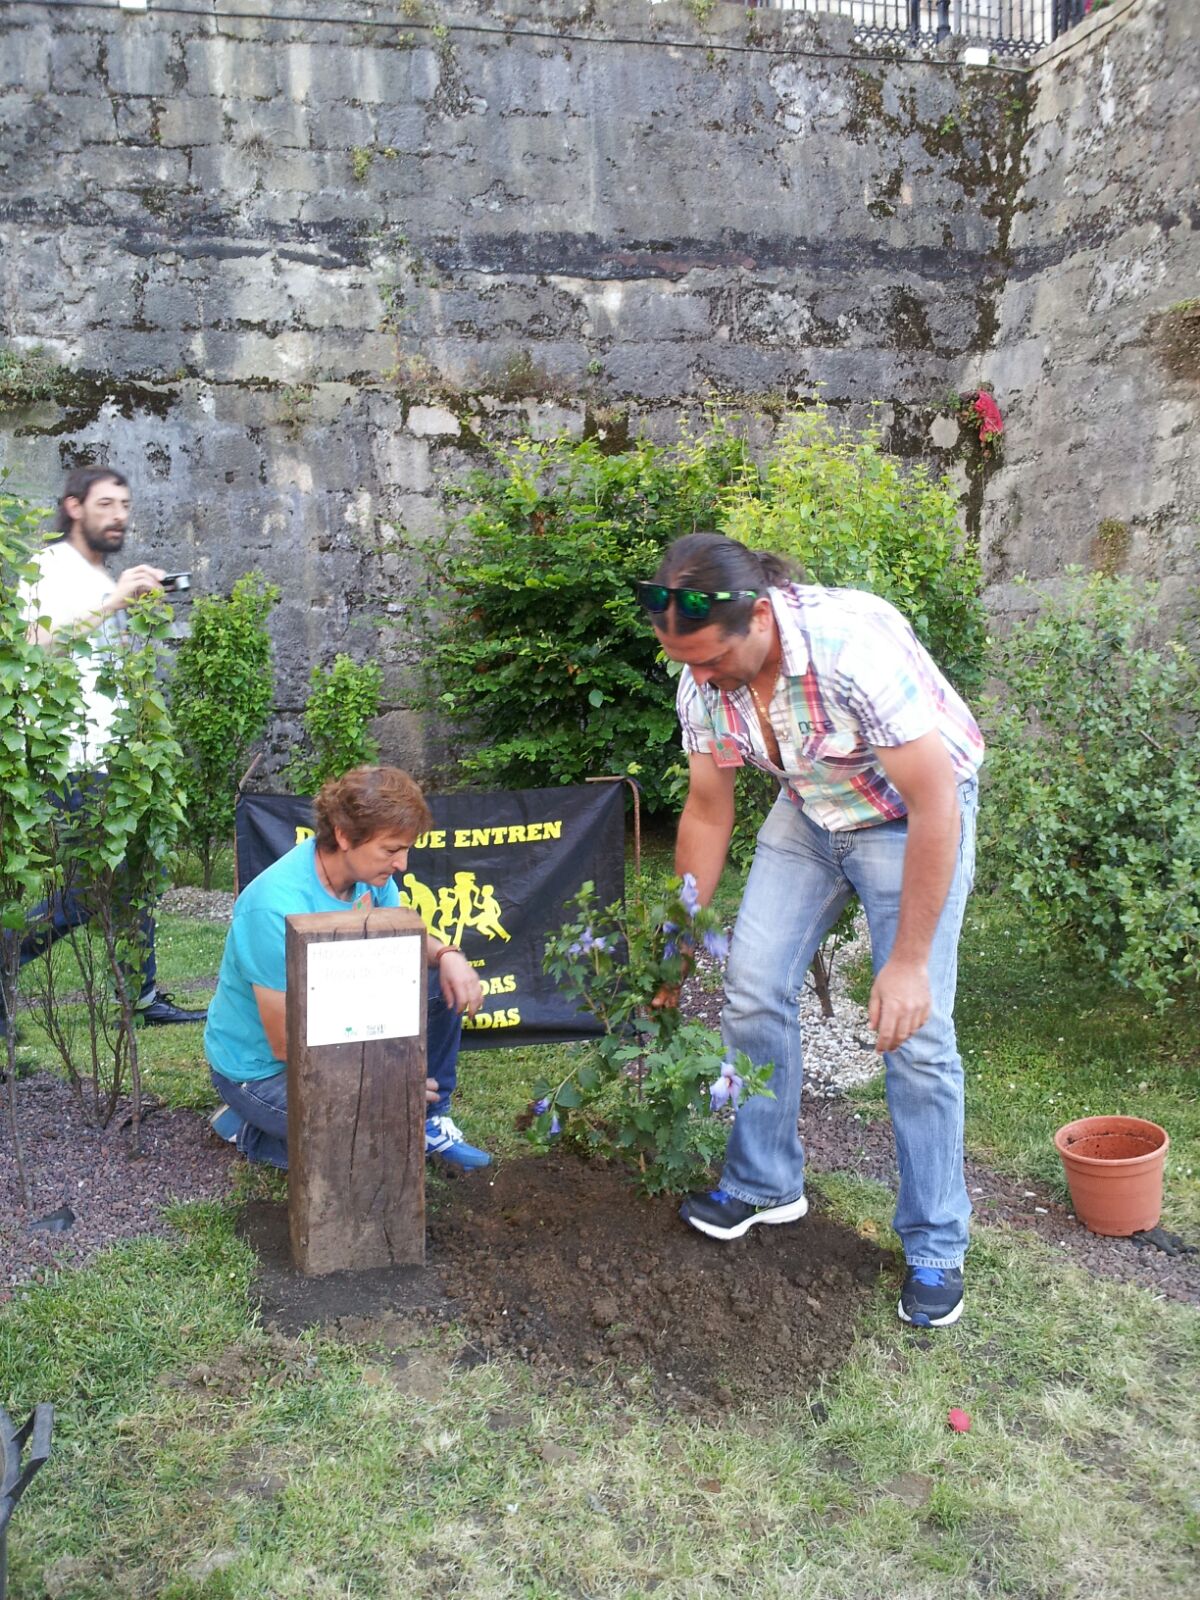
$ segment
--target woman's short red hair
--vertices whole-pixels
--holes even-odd
[[[431,827],[432,816],[419,786],[411,776],[402,770],[391,766],[361,766],[325,783],[315,798],[317,847],[330,852],[337,848],[336,830],[341,830],[354,848],[382,834],[416,838]]]

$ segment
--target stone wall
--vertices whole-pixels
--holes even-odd
[[[743,409],[762,444],[783,407],[818,390],[855,420],[877,399],[894,448],[951,462],[963,451],[944,398],[991,375],[1010,418],[1006,464],[987,481],[959,465],[968,522],[1002,580],[1049,529],[1043,510],[1060,503],[1030,351],[1045,339],[1090,374],[1113,358],[1110,343],[1082,314],[1088,290],[1052,309],[1063,251],[1093,249],[1092,200],[1123,161],[1132,179],[1165,135],[1148,123],[1140,157],[1087,134],[1086,98],[1130,95],[1165,116],[1175,87],[1144,17],[1037,73],[1027,195],[1020,190],[1029,80],[1023,72],[855,52],[846,22],[717,5],[702,22],[687,6],[624,0],[515,0],[504,10],[322,3],[320,23],[248,16],[302,7],[222,0],[221,16],[19,4],[0,15],[0,327],[10,351],[0,456],[18,487],[52,498],[68,465],[107,457],[132,477],[139,525],[132,553],[195,569],[198,587],[219,588],[257,564],[285,590],[276,619],[281,745],[290,738],[310,665],[343,650],[384,659],[388,672],[387,754],[422,769],[429,731],[410,712],[413,549],[442,525],[442,489],[481,461],[485,442],[518,432],[641,430],[664,439],[713,400]],[[1170,261],[1122,278],[1147,313],[1185,296],[1185,172],[1172,168],[1159,187]],[[1114,482],[1110,504],[1142,538],[1107,437],[1098,431],[1083,449]],[[1147,439],[1159,437],[1158,390],[1195,384],[1157,363],[1143,380]],[[1053,198],[1061,149],[1071,147],[1069,216]],[[1134,200],[1105,227],[1160,227]],[[1177,48],[1195,50],[1195,25],[1174,18]],[[1035,455],[1046,486],[1030,495],[1022,469]],[[1137,350],[1122,355],[1136,384]]]
[[[1008,420],[1005,461],[986,486],[981,527],[990,603],[1000,613],[1027,608],[1033,597],[1011,583],[1024,573],[1039,587],[1053,583],[1068,563],[1159,579],[1167,617],[1187,611],[1197,579],[1200,448],[1200,8],[1158,0],[1129,0],[1098,13],[1036,62],[1023,183],[1013,223],[1008,279],[998,305],[997,338],[983,365]]]

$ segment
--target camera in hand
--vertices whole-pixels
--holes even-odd
[[[180,572],[165,575],[161,581],[161,585],[164,591],[171,592],[180,592],[190,589],[191,581],[191,572]]]

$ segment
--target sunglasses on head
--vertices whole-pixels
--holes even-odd
[[[732,601],[758,599],[758,591],[743,589],[728,591],[708,591],[686,587],[675,587],[640,581],[636,585],[638,603],[653,617],[666,612],[673,596],[680,614],[692,620],[703,620],[709,616],[714,604]]]

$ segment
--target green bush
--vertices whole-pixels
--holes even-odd
[[[215,851],[232,836],[238,780],[244,775],[250,750],[265,728],[273,700],[272,646],[264,623],[279,598],[279,590],[256,571],[240,577],[229,596],[215,595],[198,598],[193,606],[190,633],[180,646],[171,680],[171,708],[177,734],[187,759],[186,779],[188,791],[186,838],[202,862],[204,888],[211,888]]]
[[[159,646],[168,634],[172,612],[159,594],[151,593],[127,605],[125,637],[119,649],[104,650],[96,686],[115,701],[112,725],[100,758],[102,765],[81,782],[78,808],[56,811],[51,829],[53,860],[60,882],[72,884],[89,911],[87,928],[73,930],[31,968],[30,984],[48,1038],[84,1111],[95,1124],[105,1127],[114,1115],[127,1080],[132,1102],[131,1149],[139,1154],[142,1089],[135,1011],[145,939],[145,922],[174,866],[185,815],[184,762],[159,681]],[[64,991],[77,976],[85,1005],[72,1009]],[[71,650],[80,655],[94,647],[94,635],[75,638]]]
[[[596,441],[521,442],[499,457],[500,473],[475,473],[464,492],[472,507],[433,556],[435,578],[429,640],[434,708],[469,744],[459,768],[470,777],[507,787],[581,782],[588,777],[619,772],[637,774],[651,810],[665,802],[664,774],[678,741],[673,688],[652,631],[634,601],[634,581],[651,575],[665,546],[678,535],[714,524],[721,491],[749,470],[743,445],[718,430],[670,451],[641,440],[622,453],[605,454]]]
[[[839,428],[828,407],[819,404],[791,418],[780,433],[761,482],[743,484],[726,505],[721,530],[751,547],[792,558],[808,583],[867,590],[889,600],[907,619],[938,665],[959,691],[969,696],[981,683],[986,631],[981,597],[982,573],[976,552],[965,543],[958,524],[956,495],[948,480],[933,480],[923,465],[905,466],[882,450],[880,430],[872,426],[857,433]],[[774,779],[749,767],[739,774],[739,808],[731,854],[741,868],[749,865],[761,820],[778,793]]]
[[[874,425],[857,433],[839,428],[828,407],[819,404],[790,418],[777,439],[761,483],[747,481],[728,499],[720,529],[754,549],[766,549],[799,562],[808,583],[867,590],[895,604],[959,692],[970,695],[980,685],[986,630],[981,600],[982,574],[977,554],[965,542],[958,523],[958,496],[947,479],[933,480],[923,465],[906,466],[881,448],[881,433]]]
[[[369,722],[379,714],[382,688],[382,670],[374,663],[359,664],[347,655],[338,654],[330,668],[314,667],[310,677],[310,693],[303,716],[308,748],[294,759],[287,772],[296,793],[314,795],[326,780],[338,777],[357,766],[376,762],[380,747],[369,731]]]
[[[508,787],[575,781],[613,771],[638,773],[650,810],[669,809],[678,794],[679,770],[673,682],[633,596],[633,582],[653,572],[666,545],[684,533],[715,526],[753,546],[798,558],[811,582],[868,588],[897,604],[955,684],[968,692],[978,685],[984,638],[979,561],[959,535],[954,491],[919,467],[907,470],[880,449],[880,432],[841,433],[826,406],[818,405],[789,419],[762,473],[750,462],[744,445],[719,425],[670,451],[641,440],[618,454],[605,454],[595,441],[521,442],[501,457],[502,472],[475,474],[464,491],[472,507],[436,552],[427,654],[435,688],[433,708],[475,743],[460,764],[469,776]],[[755,822],[772,785],[750,776],[744,813]]]
[[[1155,648],[1144,641],[1157,613],[1152,589],[1098,574],[1087,580],[1075,571],[1064,597],[1046,601],[1038,614],[995,645],[990,669],[1004,690],[984,706],[990,753],[984,771],[988,791],[981,815],[980,864],[988,884],[1013,891],[1045,938],[1067,936],[1114,977],[1162,1005],[1181,981],[1196,978],[1200,953],[1200,758],[1195,740],[1200,713],[1200,670],[1191,652],[1177,639]]]
[[[61,787],[70,769],[71,734],[80,714],[78,671],[72,656],[50,653],[29,640],[22,585],[34,577],[33,556],[41,546],[39,509],[5,488],[6,473],[0,471],[0,980],[5,1015],[15,1014],[21,934],[25,929],[27,908],[55,885],[50,838],[55,808],[50,794]],[[0,1067],[9,1113],[8,1137],[14,1157],[23,1205],[30,1205],[30,1192],[15,1112],[16,1077],[15,1028],[8,1027],[0,1047]]]

